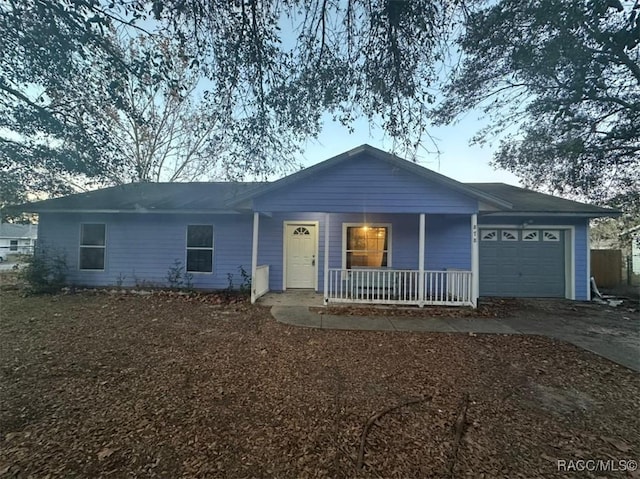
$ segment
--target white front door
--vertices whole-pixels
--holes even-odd
[[[311,224],[286,224],[286,288],[315,288],[316,263],[316,226]]]

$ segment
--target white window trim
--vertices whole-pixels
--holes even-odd
[[[346,271],[346,258],[347,252],[346,248],[347,244],[347,229],[350,227],[363,227],[365,226],[374,228],[377,227],[386,227],[389,235],[387,246],[387,264],[386,268],[392,268],[393,263],[392,260],[392,240],[393,236],[392,231],[392,223],[371,223],[360,222],[356,223],[342,223],[342,246],[341,250],[342,256],[342,269]]]
[[[78,270],[85,272],[102,272],[106,271],[107,261],[107,249],[108,227],[106,222],[101,223],[95,222],[81,222],[79,225],[79,230],[78,232],[79,236],[78,259]],[[98,249],[98,248],[103,250],[103,269],[89,269],[81,268],[81,250],[84,248],[93,248]],[[96,245],[82,245],[82,231],[83,225],[104,225],[104,246]]]
[[[213,224],[195,223],[193,224],[187,224],[185,231],[185,242],[184,265],[184,269],[185,273],[196,275],[213,275],[214,273],[215,259],[214,261],[215,243],[215,229]],[[190,226],[210,226],[212,229],[212,247],[188,247],[188,230]],[[211,271],[192,271],[188,270],[188,250],[204,250],[211,251]]]

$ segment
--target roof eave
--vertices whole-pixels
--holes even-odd
[[[87,213],[96,214],[242,214],[242,211],[229,209],[220,210],[208,209],[81,209],[66,208],[62,209],[37,209],[22,210],[22,211],[41,214],[42,213],[70,213],[83,214]]]
[[[522,216],[529,216],[536,217],[551,216],[574,217],[583,217],[587,218],[604,217],[616,217],[621,215],[621,212],[616,210],[595,212],[597,211],[571,212],[563,212],[555,211],[557,212],[541,211],[530,211],[514,210],[512,211],[484,212],[480,212],[480,216],[496,216],[500,217],[517,215]]]

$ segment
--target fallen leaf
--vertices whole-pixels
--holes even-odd
[[[623,441],[613,438],[601,436],[601,439],[615,447],[618,450],[622,452],[627,452],[631,450],[631,446],[630,446],[626,443]]]
[[[97,455],[99,460],[101,461],[111,456],[116,450],[117,449],[107,448],[103,448]]]

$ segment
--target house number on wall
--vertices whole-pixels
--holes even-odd
[[[473,225],[472,232],[472,241],[473,243],[477,243],[477,238],[478,234],[477,229],[477,225]]]

